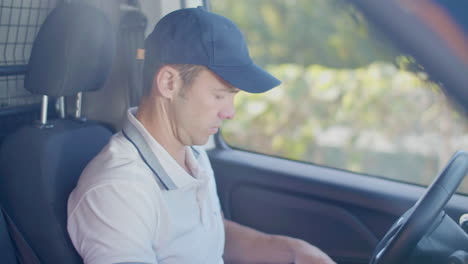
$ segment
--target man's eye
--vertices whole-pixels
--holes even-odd
[[[219,100],[225,99],[224,98],[224,96],[222,95],[215,95],[215,98]]]

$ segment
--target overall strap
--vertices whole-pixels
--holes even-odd
[[[145,164],[149,167],[154,174],[155,175],[155,179],[160,187],[166,190],[172,190],[178,188],[162,167],[160,162],[150,147],[136,127],[129,121],[127,120],[122,130],[122,132],[126,139],[130,141],[134,146],[137,150]]]
[[[198,160],[198,159],[200,155],[199,151],[198,150],[197,151],[195,147],[191,146],[192,152],[193,153],[196,160]]]

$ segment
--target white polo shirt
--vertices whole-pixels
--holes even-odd
[[[193,148],[187,147],[186,152],[187,164],[193,175],[188,174],[146,130],[134,116],[137,108],[131,108],[127,114],[128,120],[141,134],[159,160],[162,167],[175,185],[175,189],[163,190],[155,178],[155,174],[143,160],[134,145],[120,132],[113,136],[108,144],[87,166],[83,172],[76,187],[72,192],[68,201],[68,231],[74,245],[86,264],[123,263],[198,264],[222,264],[224,247],[224,227],[212,169],[205,151],[201,148],[194,148],[199,155],[196,159]]]

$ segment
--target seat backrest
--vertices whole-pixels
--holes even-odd
[[[98,124],[90,122],[82,123],[71,120],[64,120],[59,122],[54,122],[54,128],[40,130],[33,126],[26,126],[6,138],[0,152],[1,172],[6,177],[0,177],[0,196],[5,208],[41,261],[45,263],[82,263],[69,238],[66,227],[66,209],[68,197],[86,164],[99,152],[108,141],[111,135],[109,130]]]
[[[16,264],[18,263],[16,259],[15,253],[15,249],[13,245],[13,241],[10,238],[7,225],[2,211],[0,209],[0,263],[5,264]]]
[[[48,122],[48,126],[37,126],[33,124],[25,126],[5,138],[0,150],[0,201],[42,263],[82,263],[68,236],[66,225],[68,197],[86,164],[106,145],[113,132],[100,124],[92,121],[57,119]],[[42,26],[34,42],[29,63],[29,70],[25,79],[25,88],[33,93],[50,96],[68,96],[84,91],[96,90],[102,86],[110,71],[114,49],[115,40],[110,22],[102,12],[91,6],[80,3],[64,3],[52,11]]]

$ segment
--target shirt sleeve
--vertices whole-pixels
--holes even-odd
[[[123,263],[148,263],[155,264],[157,261],[153,246],[159,219],[158,202],[155,193],[141,183],[121,182],[119,183],[111,183],[95,187],[84,194],[74,211],[70,215],[68,219],[68,229],[72,242],[86,264]]]

